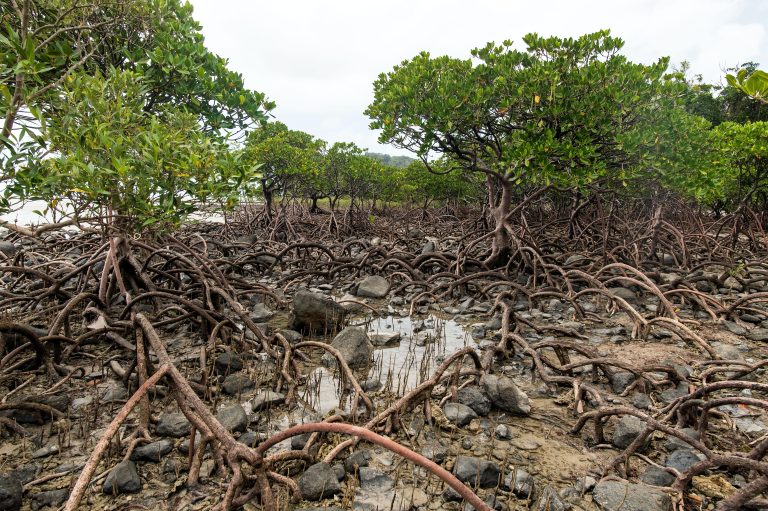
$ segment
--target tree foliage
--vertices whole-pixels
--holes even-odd
[[[768,122],[757,122],[741,124],[728,122],[720,125],[713,132],[713,141],[719,158],[716,162],[718,173],[723,179],[723,185],[719,188],[724,196],[736,204],[743,203],[748,204],[756,202],[764,207],[768,205]]]
[[[176,0],[127,0],[115,2],[66,0],[17,0],[1,7],[2,27],[0,34],[0,95],[5,114],[1,141],[5,191],[0,209],[8,209],[14,201],[40,197],[53,205],[65,200],[79,212],[106,212],[121,219],[121,226],[136,228],[153,223],[176,223],[203,201],[216,199],[229,206],[246,187],[251,170],[238,167],[223,137],[265,121],[265,111],[274,106],[260,93],[246,89],[239,74],[226,68],[227,61],[207,50],[190,5]]]
[[[729,85],[737,89],[756,100],[764,104],[768,104],[768,73],[762,70],[753,69],[757,66],[741,68],[736,75],[728,74],[727,79]]]
[[[472,51],[474,59],[434,58],[425,52],[379,76],[374,85],[375,99],[366,112],[373,120],[370,127],[382,130],[380,140],[408,149],[425,159],[434,153],[445,154],[469,169],[492,171],[508,179],[515,179],[525,174],[532,181],[583,185],[610,171],[618,171],[635,161],[634,147],[627,147],[624,135],[637,128],[654,108],[656,99],[663,91],[667,58],[648,66],[631,62],[619,53],[624,42],[602,31],[575,39],[543,38],[533,33],[523,38],[528,47],[523,51],[514,50],[508,41],[499,46],[492,44]]]
[[[414,160],[413,158],[399,155],[392,155],[374,152],[366,152],[365,155],[370,158],[376,160],[385,165],[400,168],[404,168],[411,164]]]
[[[168,119],[168,109],[180,109],[196,120],[196,126],[189,125],[190,130],[229,136],[258,125],[266,120],[266,111],[275,106],[261,93],[246,89],[241,76],[227,67],[227,61],[211,52],[205,47],[200,25],[193,19],[191,4],[177,0],[128,0],[83,2],[79,0],[14,0],[0,3],[0,107],[4,113],[3,126],[0,136],[2,167],[0,182],[7,184],[1,209],[8,209],[13,201],[12,191],[23,196],[41,196],[48,188],[37,190],[27,188],[39,182],[35,177],[36,167],[51,149],[44,135],[55,132],[46,128],[45,123],[61,116],[71,116],[72,83],[86,84],[82,77],[111,77],[113,70],[128,71],[141,78],[141,88],[131,88],[131,93],[141,94],[141,98],[131,98],[140,113]]]
[[[147,86],[142,76],[132,72],[116,70],[107,77],[77,74],[68,78],[60,91],[62,97],[58,115],[46,124],[44,134],[56,155],[21,173],[11,188],[12,192],[24,199],[45,199],[52,205],[65,204],[82,215],[102,215],[113,227],[130,232],[151,225],[176,225],[200,205],[212,200],[231,208],[253,179],[253,174],[237,162],[225,142],[200,130],[197,116],[169,105],[154,115],[144,109]]]
[[[193,17],[192,4],[178,0],[145,0],[146,28],[117,58],[121,58],[121,64],[115,63],[116,67],[132,70],[144,76],[147,84],[145,110],[154,111],[168,104],[184,108],[188,112],[195,114],[206,131],[241,131],[251,129],[266,121],[265,111],[273,109],[274,104],[266,99],[264,94],[246,88],[241,75],[227,67],[228,60],[209,51],[205,46],[200,24]]]
[[[441,204],[446,203],[459,203],[471,200],[477,201],[482,198],[482,181],[478,179],[476,174],[464,172],[445,158],[434,162],[428,166],[421,161],[415,160],[407,167],[403,169],[398,169],[396,178],[399,184],[401,200],[428,205],[434,202]]]
[[[271,216],[271,211],[274,194],[278,192],[285,194],[290,191],[296,191],[300,186],[320,186],[318,181],[321,163],[321,156],[326,143],[305,132],[290,129],[280,121],[263,125],[249,134],[242,155],[244,164],[253,168],[259,167],[260,177],[260,190],[267,204],[267,214]]]

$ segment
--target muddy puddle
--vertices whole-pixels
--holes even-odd
[[[373,363],[369,370],[357,374],[359,380],[375,387],[366,390],[375,392],[380,390],[390,396],[402,396],[430,377],[437,366],[449,355],[467,346],[478,347],[465,326],[453,320],[431,315],[423,318],[392,316],[375,318],[367,322],[359,321],[355,323],[366,328],[374,344]],[[270,428],[277,431],[298,423],[321,419],[338,410],[350,411],[352,394],[345,390],[345,383],[337,370],[320,365],[310,371],[306,383],[299,392],[298,406],[283,416],[272,418]],[[384,346],[377,346],[376,342],[383,343],[383,339],[392,339]],[[287,442],[278,448],[290,448]]]
[[[400,341],[390,346],[375,350],[373,367],[368,374],[368,378],[382,382],[384,389],[396,395],[400,396],[416,387],[431,376],[434,368],[438,365],[449,355],[467,346],[478,346],[462,325],[453,320],[430,316],[423,319],[389,316],[372,321],[368,326],[369,335],[373,337],[400,334]]]
[[[408,317],[388,316],[371,320],[366,326],[369,334],[374,340],[381,337],[400,337],[385,346],[375,346],[373,365],[364,377],[370,382],[380,382],[384,391],[392,395],[400,396],[416,387],[430,376],[435,368],[447,356],[467,346],[478,346],[462,325],[453,320],[431,316],[421,319]],[[343,388],[338,372],[320,365],[311,372],[306,386],[307,392],[301,396],[308,406],[322,416],[337,408],[348,409],[350,396],[342,392]]]

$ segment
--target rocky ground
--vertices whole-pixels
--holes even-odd
[[[646,427],[646,421],[627,413],[606,418],[602,440],[590,426],[573,432],[579,415],[599,404],[570,386],[543,382],[528,354],[519,349],[497,357],[493,373],[462,380],[460,389],[443,383],[432,389],[428,403],[400,416],[390,437],[445,468],[474,489],[494,509],[667,511],[681,503],[688,508],[708,509],[747,484],[748,471],[714,469],[695,476],[685,496],[671,489],[676,473],[684,473],[705,456],[681,439],[656,430],[630,461],[624,479],[608,474],[611,463]],[[481,355],[497,347],[503,334],[502,315],[493,300],[468,294],[436,302],[404,289],[396,292],[387,274],[292,288],[284,297],[293,303],[283,310],[263,297],[244,302],[250,318],[266,333],[279,333],[291,344],[317,339],[336,348],[380,411],[426,380],[447,356],[469,345]],[[58,509],[67,499],[73,482],[110,421],[130,395],[115,365],[115,347],[93,344],[69,363],[84,370],[57,388],[41,386],[32,371],[4,372],[2,415],[7,424],[0,446],[0,509]],[[516,332],[530,345],[545,343],[538,349],[541,359],[556,364],[561,353],[546,342],[567,339],[588,348],[600,358],[624,361],[635,367],[672,366],[679,378],[661,385],[639,385],[636,375],[620,368],[609,378],[592,378],[595,364],[577,365],[565,372],[576,382],[589,382],[606,396],[606,406],[625,406],[653,415],[694,389],[706,367],[700,348],[667,328],[654,328],[645,339],[633,339],[633,320],[624,310],[612,308],[603,295],[586,295],[576,302],[588,316],[581,318],[571,302],[556,297],[534,303],[522,297],[509,305],[518,321]],[[257,350],[219,349],[201,370],[200,352],[205,343],[191,323],[160,330],[169,352],[191,382],[210,387],[210,405],[220,422],[243,443],[255,446],[274,433],[296,424],[319,421],[334,415],[351,420],[353,398],[333,356],[320,349],[308,349],[309,359],[300,362],[304,377],[296,401],[287,407],[285,394],[274,388],[275,362]],[[199,487],[187,488],[185,476],[190,456],[190,424],[161,385],[152,393],[151,442],[141,444],[124,460],[124,449],[115,441],[82,503],[80,509],[210,509],[220,502],[225,481],[210,450],[203,459]],[[281,507],[371,510],[472,509],[436,476],[380,447],[363,442],[331,461],[286,468],[297,483],[303,502],[291,505],[287,488],[278,495]],[[736,321],[719,321],[687,302],[678,304],[677,313],[722,359],[752,365],[768,358],[768,309],[758,304]],[[708,442],[717,452],[745,451],[768,435],[766,410],[755,405],[723,405],[709,418]],[[633,285],[608,288],[645,317],[654,317],[660,305],[657,297]],[[306,325],[331,317],[344,317],[344,324],[326,335],[302,332]],[[321,459],[345,438],[331,433],[308,449],[315,460]],[[724,304],[745,294],[734,285],[705,289]],[[33,407],[3,407],[12,402],[45,403],[62,413],[57,419]],[[309,438],[305,434],[280,444],[272,451],[302,449]],[[279,290],[282,275],[278,272],[257,277],[257,283]],[[747,381],[766,382],[764,369],[758,368],[743,377]],[[659,274],[659,286],[686,276]],[[128,437],[134,424],[131,419],[122,426],[121,437]],[[573,353],[559,364],[575,363],[586,358]],[[735,395],[760,398],[747,388]],[[684,433],[698,439],[699,430],[683,428]],[[242,508],[260,509],[254,501]]]

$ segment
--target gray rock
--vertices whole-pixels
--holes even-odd
[[[739,430],[745,433],[750,434],[756,434],[761,435],[768,431],[768,427],[764,422],[759,419],[754,419],[747,417],[734,417],[733,420]]]
[[[16,409],[7,412],[15,421],[21,424],[41,424],[52,421],[55,417],[50,413],[35,410]],[[66,414],[69,408],[70,402],[70,396],[65,394],[55,394],[57,395],[39,396],[32,395],[26,399],[31,402],[45,404],[61,412]],[[43,336],[47,335],[47,331],[39,331],[39,329],[33,328],[39,335]],[[8,341],[10,336],[6,335],[6,341]]]
[[[516,468],[506,474],[503,484],[503,488],[514,493],[518,498],[525,499],[532,497],[535,491],[535,480],[528,472],[522,469]]]
[[[618,371],[612,375],[613,377],[611,381],[612,388],[614,393],[619,394],[623,393],[627,388],[630,384],[634,382],[636,378],[634,374],[630,372],[626,371]]]
[[[623,334],[625,331],[622,326],[615,326],[617,327],[603,328],[598,328],[591,331],[592,334],[602,336],[610,336]]]
[[[141,480],[138,474],[134,461],[122,461],[112,469],[107,476],[103,486],[103,493],[110,495],[115,495],[123,493],[138,493],[141,489]]]
[[[226,352],[219,355],[214,362],[214,367],[217,374],[224,375],[234,373],[243,369],[243,359],[238,355],[231,352]]]
[[[475,304],[475,299],[471,297],[467,297],[462,300],[462,301],[459,306],[460,311],[462,312],[466,312],[472,308]]]
[[[471,326],[470,333],[473,339],[477,340],[478,339],[483,339],[485,336],[485,325],[481,323],[479,324],[475,324]]]
[[[47,507],[57,508],[65,502],[69,496],[70,491],[67,487],[55,490],[43,491],[32,495],[32,502],[31,506],[34,511]]]
[[[502,321],[500,317],[500,316],[497,315],[485,323],[484,327],[487,330],[495,331],[500,329],[502,325]]]
[[[15,256],[18,250],[15,244],[11,242],[3,240],[0,240],[0,253],[1,253],[9,258],[11,258]]]
[[[458,492],[451,487],[446,485],[446,487],[441,495],[443,501],[448,502],[457,502],[462,500],[464,498]]]
[[[661,257],[661,261],[663,265],[669,266],[673,266],[677,264],[675,256],[672,254],[667,253],[663,253]]]
[[[8,475],[12,478],[21,482],[22,485],[25,485],[38,477],[42,470],[42,466],[36,463],[23,464]]]
[[[435,242],[431,241],[427,241],[423,246],[421,251],[421,255],[422,255],[435,252],[436,248]]]
[[[71,405],[73,411],[78,411],[89,406],[94,401],[94,397],[89,395],[82,397],[73,399]]]
[[[689,393],[688,384],[684,382],[682,382],[677,385],[678,386],[673,388],[667,389],[661,392],[660,397],[662,401],[667,404],[671,403],[678,398],[686,395]]]
[[[606,480],[598,482],[593,492],[593,500],[601,511],[642,511],[672,511],[672,500],[667,493],[643,484],[632,484],[625,481]]]
[[[350,368],[359,368],[369,365],[373,354],[373,347],[365,330],[360,327],[347,327],[336,336],[331,343],[331,346],[338,350],[341,354],[342,358]],[[323,357],[322,362],[329,366],[335,365],[336,359],[330,353],[326,353]]]
[[[574,254],[572,255],[571,255],[565,260],[564,265],[565,266],[575,265],[581,263],[587,262],[588,260],[585,256],[578,254]]]
[[[336,475],[339,482],[343,482],[346,477],[346,472],[342,463],[335,463],[332,467],[332,468]]]
[[[583,477],[578,478],[574,488],[579,494],[583,494],[584,492],[591,491],[597,483],[597,479],[588,475]]]
[[[491,510],[496,511],[506,511],[508,508],[506,504],[499,499],[503,498],[493,494],[490,494],[482,500]],[[463,511],[475,511],[475,507],[468,503],[464,503]]]
[[[277,261],[276,257],[269,255],[264,254],[256,257],[255,262],[261,265],[268,267],[272,267]]]
[[[235,404],[222,409],[216,414],[216,418],[222,425],[226,429],[231,432],[240,432],[245,431],[248,425],[248,418],[246,413],[242,406]]]
[[[675,476],[663,469],[655,466],[649,466],[642,475],[641,481],[646,484],[654,486],[671,486],[675,480]]]
[[[527,438],[518,438],[513,441],[512,444],[514,446],[518,449],[526,451],[532,451],[536,450],[541,447],[541,443],[535,439]]]
[[[164,462],[162,468],[162,474],[166,477],[166,481],[175,481],[177,475],[182,471],[182,467],[180,463],[172,457],[168,457]]]
[[[530,509],[537,511],[565,511],[570,508],[561,498],[553,487],[547,485],[541,492],[541,494]]]
[[[323,463],[318,463],[309,467],[298,479],[298,485],[303,499],[313,501],[331,497],[341,491],[341,489],[335,472],[330,465]]]
[[[368,467],[361,467],[359,470],[359,474],[360,488],[367,491],[380,492],[384,492],[390,490],[394,487],[394,482],[391,477],[375,469]]]
[[[130,459],[134,461],[146,461],[159,462],[163,456],[171,452],[174,443],[168,439],[163,439],[154,442],[136,447],[132,453]]]
[[[0,475],[0,509],[12,511],[17,511],[21,509],[22,501],[23,487],[20,480],[8,474]]]
[[[185,456],[189,454],[190,442],[188,437],[180,443],[177,448],[179,453]],[[194,442],[195,448],[199,448],[202,437],[199,432],[196,432]],[[210,452],[210,443],[206,448],[206,452]]]
[[[344,470],[349,473],[354,473],[362,467],[367,467],[371,457],[371,452],[367,449],[358,449],[348,456],[344,461]]]
[[[670,453],[678,449],[689,449],[693,448],[689,444],[682,440],[676,437],[672,436],[668,436],[665,443],[665,447]],[[693,428],[684,428],[678,431],[682,433],[687,437],[693,440],[699,440],[699,435],[697,430]]]
[[[681,473],[686,471],[703,459],[703,455],[695,452],[689,449],[679,449],[669,454],[664,466],[676,469]]]
[[[113,401],[126,401],[129,397],[126,388],[121,384],[113,383],[115,384],[110,383],[107,387],[101,400],[102,403],[109,403]]]
[[[294,330],[286,329],[282,329],[278,331],[289,343],[294,344],[301,342],[303,336],[298,332]]]
[[[363,381],[360,385],[364,392],[375,392],[381,389],[383,385],[379,380],[374,378]]]
[[[363,305],[366,301],[366,300],[350,293],[347,293],[336,301],[341,304],[344,309],[351,313],[359,312],[367,308]]]
[[[508,426],[500,424],[495,427],[494,433],[498,439],[505,440],[511,438],[511,432]]]
[[[410,511],[414,509],[424,509],[429,502],[429,497],[422,489],[409,486],[396,489],[392,489],[384,491],[373,491],[359,488],[355,491],[353,504],[351,509],[354,511]]]
[[[415,334],[412,338],[412,342],[418,346],[425,346],[435,341],[435,336],[431,332],[427,331],[422,331]]]
[[[300,450],[304,449],[311,436],[311,433],[302,434],[293,436],[290,441],[292,451],[293,450]]]
[[[632,400],[632,404],[637,408],[642,410],[646,410],[650,408],[652,404],[651,400],[647,394],[640,392],[638,392],[633,395]]]
[[[514,382],[508,377],[489,374],[483,376],[481,381],[485,390],[493,405],[502,410],[519,415],[529,415],[531,411],[531,406],[528,396],[516,386]]]
[[[251,408],[253,411],[257,411],[278,406],[285,401],[285,394],[275,392],[271,390],[261,390],[250,402]]]
[[[294,295],[293,302],[293,311],[292,328],[301,331],[316,331],[327,332],[335,330],[339,327],[346,316],[348,312],[339,304],[333,300],[325,296],[304,290],[300,290]]]
[[[736,335],[742,336],[746,334],[747,330],[743,327],[734,322],[730,321],[724,321],[723,324],[726,328],[728,330],[732,333]]]
[[[457,425],[462,427],[470,423],[474,419],[479,416],[469,407],[461,403],[447,402],[443,407],[443,411],[447,419]]]
[[[273,330],[270,324],[264,322],[254,323],[258,329],[264,336],[268,336],[272,334]],[[246,329],[245,334],[246,338],[250,340],[258,340],[258,338],[254,332],[250,329]]]
[[[747,335],[748,338],[754,341],[768,341],[768,328],[753,328]]]
[[[500,476],[500,468],[496,463],[480,458],[464,456],[458,456],[454,464],[453,473],[460,481],[468,483],[472,486],[477,486],[485,488],[494,487],[498,485]]]
[[[630,289],[623,287],[615,287],[611,288],[608,288],[608,292],[613,295],[617,297],[621,298],[629,302],[637,301],[637,296],[635,292]]]
[[[182,413],[163,413],[157,425],[156,431],[157,435],[162,436],[178,438],[183,437],[189,434],[191,430],[191,424]]]
[[[400,332],[379,332],[375,333],[369,333],[369,339],[374,347],[386,347],[399,345],[401,340],[401,336]]]
[[[367,276],[359,282],[356,295],[360,297],[381,298],[385,297],[389,291],[390,285],[389,281],[385,278],[380,276]]]
[[[458,402],[471,408],[474,412],[480,416],[487,416],[491,409],[491,401],[486,395],[480,387],[472,385],[459,389],[457,393],[457,398]]]
[[[249,314],[250,319],[256,323],[263,323],[269,321],[276,314],[262,303],[257,303],[252,309]]]
[[[234,243],[251,245],[257,241],[258,241],[259,237],[259,236],[254,234],[252,235],[246,235],[238,237],[235,241],[236,242]]]
[[[421,451],[421,454],[428,459],[435,462],[435,463],[442,464],[445,460],[448,454],[448,448],[442,445],[436,441],[432,441],[424,446]]]
[[[241,435],[237,440],[241,443],[250,447],[256,447],[260,443],[266,438],[265,434],[252,431],[247,431]]]
[[[50,445],[44,446],[38,449],[31,454],[31,459],[37,459],[47,457],[59,453],[59,446],[54,444]]]
[[[624,415],[619,421],[613,435],[613,445],[618,448],[623,449],[630,445],[634,439],[646,429],[646,423],[639,418],[632,415]]]
[[[748,484],[745,478],[740,474],[735,474],[732,480],[732,484],[737,488],[742,488],[746,486]]]
[[[252,389],[254,387],[254,383],[248,376],[243,373],[237,373],[228,375],[222,384],[222,388],[227,395],[237,395]]]
[[[717,355],[724,360],[743,360],[743,357],[737,347],[729,344],[718,343],[712,346]]]

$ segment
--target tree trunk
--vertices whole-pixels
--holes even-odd
[[[491,204],[491,216],[494,222],[494,226],[491,255],[486,259],[485,264],[492,268],[497,268],[506,266],[509,261],[512,252],[509,220],[509,216],[512,197],[512,184],[509,180],[488,175],[487,179],[489,198],[489,204]],[[501,195],[497,197],[497,186],[501,187]]]
[[[262,188],[264,196],[265,204],[265,210],[266,216],[268,221],[271,222],[273,217],[272,213],[273,199],[273,192],[272,188],[268,186],[263,180],[262,183]]]

